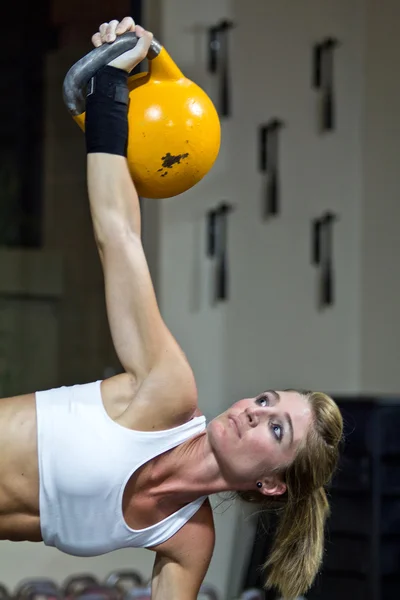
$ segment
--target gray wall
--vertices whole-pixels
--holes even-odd
[[[400,17],[400,4],[394,0],[377,1],[369,0],[365,23],[366,40],[365,61],[364,113],[362,136],[363,142],[362,242],[361,295],[361,388],[373,392],[399,393],[399,354],[400,324],[399,313],[400,297],[399,272],[400,240],[398,223],[400,194],[399,169],[400,122],[399,118],[400,88],[399,78],[393,75],[396,71],[400,56],[400,47],[395,25]]]

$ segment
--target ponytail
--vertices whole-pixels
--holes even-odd
[[[325,491],[322,487],[298,500],[289,497],[281,515],[271,553],[264,566],[269,570],[267,581],[267,588],[277,588],[285,600],[292,600],[304,594],[310,588],[321,565],[324,548],[324,535],[325,523],[329,513],[329,505]]]

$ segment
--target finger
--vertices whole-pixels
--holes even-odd
[[[120,35],[129,31],[134,32],[135,30],[135,22],[132,17],[126,17],[120,21],[115,34]]]
[[[116,20],[112,20],[108,25],[106,32],[106,40],[108,43],[112,43],[116,38],[116,29],[119,23],[120,22]]]
[[[153,39],[153,33],[143,30],[138,36],[139,40],[135,48],[136,54],[141,61],[147,56],[151,43]]]
[[[97,47],[101,46],[102,45],[101,36],[99,32],[98,32],[92,36],[91,40],[94,46]]]
[[[106,35],[108,24],[109,23],[104,23],[100,25],[99,30],[100,36],[102,43],[105,43],[106,41]]]
[[[141,37],[145,34],[146,30],[141,26],[140,25],[136,25],[136,33],[137,37]]]

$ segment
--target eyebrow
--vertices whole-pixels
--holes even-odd
[[[273,395],[278,402],[280,401],[280,397],[279,393],[275,390],[270,389],[268,390],[267,390],[263,393],[267,394],[269,393]]]
[[[292,420],[289,413],[285,412],[284,415],[289,427],[290,437],[290,445],[294,444],[293,443],[293,436],[294,438],[293,429],[293,425]]]

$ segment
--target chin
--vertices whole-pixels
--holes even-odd
[[[223,451],[226,445],[225,441],[226,439],[226,424],[222,417],[224,413],[216,417],[211,421],[209,423],[207,427],[207,431],[210,444],[214,451],[218,452],[218,450]]]

